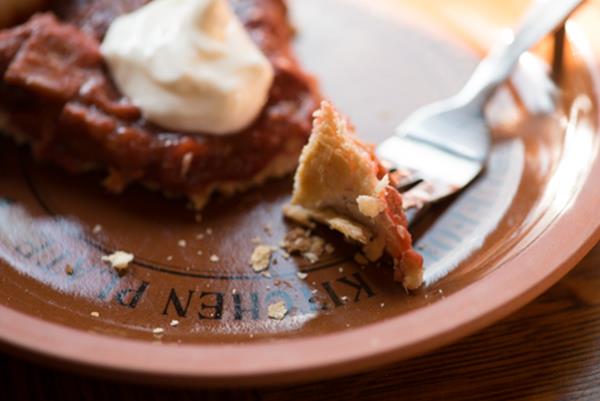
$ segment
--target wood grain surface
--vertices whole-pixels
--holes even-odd
[[[372,372],[324,382],[277,388],[241,390],[231,389],[225,391],[154,388],[95,379],[38,366],[4,355],[0,356],[0,400],[141,400],[330,400],[462,400],[600,400],[600,243],[572,272],[542,296],[510,317],[468,338],[430,354]]]

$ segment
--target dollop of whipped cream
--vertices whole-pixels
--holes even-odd
[[[149,121],[171,130],[222,135],[234,133],[246,127],[257,117],[267,100],[274,74],[272,66],[252,40],[225,0],[155,0],[135,11],[116,18],[110,26],[101,46],[101,51],[117,86],[142,112]]]

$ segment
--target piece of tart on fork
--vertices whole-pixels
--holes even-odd
[[[358,255],[357,259],[379,260],[386,251],[394,260],[394,278],[408,289],[418,289],[423,281],[423,258],[412,248],[412,241],[402,203],[402,197],[396,188],[396,178],[390,174],[374,154],[374,148],[361,142],[350,124],[328,102],[322,102],[320,109],[315,112],[312,133],[308,143],[303,149],[294,182],[294,189],[291,202],[283,208],[286,217],[306,226],[314,226],[315,222],[322,223],[343,234],[349,239],[361,244],[364,255]]]

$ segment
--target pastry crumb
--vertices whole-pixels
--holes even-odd
[[[272,278],[272,276],[270,272],[265,270],[261,272],[261,275],[267,278]]]
[[[254,250],[251,256],[250,260],[250,264],[255,272],[260,272],[269,268],[271,258],[274,248],[270,246],[264,245],[258,245]]]
[[[157,327],[152,329],[152,333],[156,335],[159,335],[164,333],[164,329],[160,327]]]
[[[284,301],[279,301],[277,302],[269,305],[268,308],[268,317],[272,319],[278,320],[282,320],[286,315],[288,311],[286,305]]]
[[[311,263],[316,263],[323,254],[326,247],[325,241],[320,236],[312,235],[310,231],[299,227],[296,227],[287,233],[285,237],[280,244],[281,248],[285,250],[289,254],[297,253],[300,254]]]
[[[199,240],[203,239],[204,238],[204,234],[202,233],[198,233],[200,234],[197,234],[195,238]]]
[[[220,258],[216,255],[214,254],[210,256],[210,261],[214,263],[219,262]]]
[[[179,240],[177,244],[178,244],[178,246],[183,248],[186,247],[187,243],[185,240],[181,239],[182,240]]]
[[[178,320],[172,319],[174,320],[171,320],[169,324],[171,327],[175,327],[179,325],[180,322]]]
[[[319,257],[315,254],[311,252],[305,252],[307,253],[303,253],[302,255],[308,262],[312,264],[316,263],[319,259]]]
[[[65,267],[65,273],[70,276],[73,275],[74,271],[74,270],[71,264],[67,264]]]
[[[95,318],[101,317],[100,316],[99,312],[95,311],[91,311],[93,312],[90,312],[90,316],[94,317]]]
[[[385,303],[382,302],[380,305],[381,308],[384,308],[385,304]]]
[[[380,214],[385,208],[385,203],[378,198],[373,196],[363,195],[359,195],[356,199],[357,205],[360,213],[370,218],[374,218]]]
[[[103,228],[102,227],[100,224],[97,224],[93,227],[92,232],[95,234],[97,234],[101,232]]]
[[[203,255],[203,251],[201,250],[199,250],[195,253],[199,256],[202,256]]]
[[[328,254],[332,254],[335,250],[335,247],[331,244],[327,243],[324,248],[326,253]]]
[[[307,278],[308,276],[308,274],[304,272],[297,272],[296,274],[299,279],[303,279],[302,280]]]
[[[206,235],[212,235],[213,233],[213,232],[212,228],[207,228],[205,231]]]
[[[173,260],[173,256],[171,255],[170,255],[166,257],[167,262],[168,261],[172,261]]]
[[[262,244],[262,240],[261,238],[257,236],[257,237],[252,238],[250,241],[251,243],[255,245],[259,245]]]
[[[102,256],[101,260],[104,262],[108,262],[115,270],[120,273],[124,273],[127,269],[129,264],[134,258],[133,254],[122,251],[117,251],[109,255]]]
[[[343,296],[340,298],[344,303],[348,301],[348,297],[347,296]]]

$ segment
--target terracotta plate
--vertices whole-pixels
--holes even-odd
[[[599,238],[597,207],[600,196],[600,172],[596,70],[591,70],[586,31],[571,23],[562,74],[559,111],[543,117],[528,117],[496,131],[495,148],[487,171],[475,185],[449,205],[442,205],[413,228],[427,263],[427,287],[411,295],[391,281],[391,269],[386,265],[361,268],[352,261],[353,249],[335,234],[320,232],[336,250],[314,264],[276,252],[269,277],[254,273],[247,263],[256,238],[276,246],[290,226],[281,218],[281,207],[289,197],[292,182],[288,178],[232,199],[215,198],[198,223],[182,201],[170,200],[136,187],[119,196],[106,194],[98,184],[101,177],[92,175],[73,177],[30,160],[27,149],[18,149],[6,140],[0,142],[0,340],[6,349],[81,371],[133,380],[199,385],[267,384],[318,379],[359,371],[422,353],[462,337],[510,313],[542,292],[566,273]],[[293,0],[293,16],[299,29],[298,52],[306,66],[320,77],[325,93],[352,118],[365,138],[376,143],[392,132],[394,125],[417,106],[454,92],[468,76],[478,56],[441,28],[428,28],[427,18],[405,10],[400,2],[390,10],[388,1]],[[123,278],[101,262],[101,256],[118,249],[132,252],[137,258]],[[519,79],[515,88],[496,101],[492,117],[511,116],[511,93],[520,91],[527,80]],[[288,314],[281,322],[267,318],[267,306],[282,299],[287,304]]]

